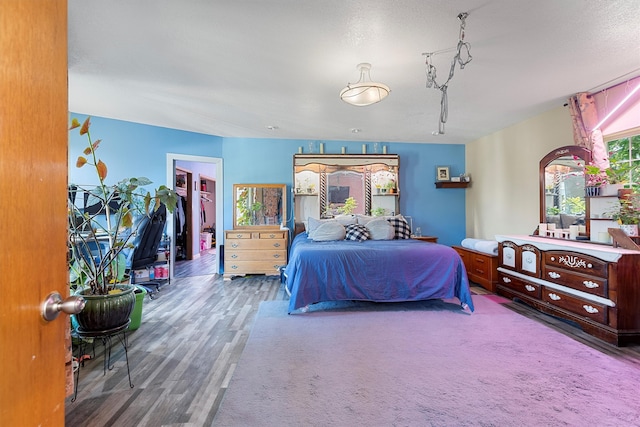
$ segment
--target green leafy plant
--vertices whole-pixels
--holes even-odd
[[[112,185],[106,183],[108,172],[107,165],[95,154],[101,145],[101,140],[92,140],[90,132],[90,116],[82,124],[75,118],[71,121],[70,131],[79,128],[79,134],[87,137],[87,146],[76,162],[76,168],[92,167],[96,174],[98,184],[90,186],[70,184],[70,195],[88,195],[85,206],[99,205],[98,213],[90,214],[71,200],[76,198],[70,196],[68,206],[69,242],[69,256],[68,261],[71,285],[89,289],[92,295],[103,295],[120,292],[116,287],[125,277],[126,265],[125,249],[130,249],[142,216],[148,216],[163,204],[170,213],[175,209],[177,202],[177,194],[171,189],[163,185],[155,189],[153,195],[142,187],[151,184],[150,179],[143,177],[126,178]]]
[[[384,216],[386,212],[387,211],[383,208],[379,207],[371,210],[371,215],[374,216]]]
[[[357,207],[357,201],[352,197],[348,197],[345,201],[344,205],[337,208],[337,212],[341,214],[348,215],[352,214]]]
[[[628,196],[620,199],[618,208],[608,213],[612,219],[618,221],[619,224],[640,224],[640,194],[636,193],[633,193]]]

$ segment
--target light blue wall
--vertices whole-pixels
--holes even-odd
[[[100,150],[101,159],[109,166],[109,176],[115,181],[126,176],[145,176],[152,180],[156,186],[166,182],[166,152],[222,158],[224,171],[224,229],[232,228],[232,184],[237,183],[285,183],[290,190],[293,179],[293,154],[297,153],[299,145],[308,153],[309,140],[225,138],[115,120],[93,117],[91,130],[93,138],[103,140]],[[400,154],[400,212],[412,217],[414,226],[421,226],[423,235],[436,235],[440,242],[447,245],[458,244],[465,238],[465,189],[436,189],[434,185],[436,166],[450,166],[452,177],[465,172],[465,149],[464,145],[396,143],[379,143],[379,152],[383,151],[380,145],[387,145],[389,154]],[[85,146],[85,140],[72,131],[69,149],[69,181],[82,184],[90,184],[94,182],[91,176],[75,168],[75,159]],[[323,141],[325,153],[339,153],[344,145],[349,153],[361,153],[363,142]],[[367,152],[373,153],[373,143],[367,143]],[[71,117],[77,117],[82,121],[86,116],[71,113]],[[291,212],[291,195],[289,191],[288,207]],[[314,149],[317,154],[319,141],[315,141]]]

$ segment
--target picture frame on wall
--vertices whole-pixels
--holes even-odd
[[[450,170],[449,166],[437,166],[436,171],[436,181],[450,181]]]

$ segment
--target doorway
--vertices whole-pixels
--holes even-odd
[[[222,239],[223,219],[223,171],[221,158],[167,153],[167,181],[173,184],[173,188],[185,199],[183,213],[176,211],[168,221],[167,232],[168,236],[172,236],[171,243],[171,257],[176,261],[171,263],[170,272],[171,278],[176,277],[176,265],[179,265],[180,277],[188,277],[206,274],[218,274],[220,270],[220,253],[213,246]],[[181,230],[176,229],[182,224],[180,220],[189,221],[185,228]],[[176,239],[177,232],[188,233],[180,240]],[[181,258],[174,259],[180,252]],[[182,213],[184,218],[178,218]]]

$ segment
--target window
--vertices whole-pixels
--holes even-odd
[[[640,186],[640,127],[627,132],[623,135],[611,135],[606,141],[610,164],[611,168],[615,170],[623,171],[627,177],[627,181],[633,184],[634,188],[638,189]]]

